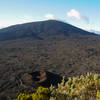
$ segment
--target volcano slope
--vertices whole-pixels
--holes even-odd
[[[45,21],[35,22],[23,24],[11,26],[0,30],[0,93],[1,97],[5,97],[5,95],[9,97],[15,97],[20,91],[24,91],[26,87],[21,87],[21,81],[20,83],[21,76],[25,73],[31,73],[35,71],[43,69],[44,70],[57,74],[61,75],[65,75],[66,77],[71,76],[76,76],[82,74],[86,74],[87,72],[91,72],[100,73],[100,36],[83,30],[66,23],[54,20],[49,20]],[[31,89],[33,89],[32,86]]]

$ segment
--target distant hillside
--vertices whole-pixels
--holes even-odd
[[[5,100],[6,100],[5,97],[10,98],[15,98],[18,93],[23,92],[27,93],[33,91],[35,87],[31,86],[30,87],[24,86],[24,85],[20,79],[20,77],[24,75],[26,73],[33,73],[34,71],[41,70],[45,70],[51,72],[55,74],[60,74],[60,76],[65,75],[66,77],[71,76],[75,76],[83,74],[86,74],[87,72],[100,73],[100,35],[97,35],[93,33],[90,33],[81,29],[68,24],[63,22],[53,20],[49,20],[47,21],[35,22],[18,25],[16,25],[6,28],[0,30],[0,97],[1,97]],[[43,79],[42,75],[37,75],[35,79],[42,77],[41,79]],[[31,81],[29,78],[33,78],[28,74],[31,77],[27,77],[28,80]],[[53,76],[51,80],[55,80]],[[26,91],[29,90],[31,91]]]
[[[49,36],[53,36],[52,37],[56,35],[61,35],[61,34],[66,36],[79,35],[92,35],[92,34],[88,32],[81,29],[75,27],[69,24],[62,22],[54,20],[48,20],[46,21],[35,22],[29,23],[24,24],[16,25],[6,28],[0,30],[0,40],[11,40],[22,38],[31,37],[35,39],[44,39]]]

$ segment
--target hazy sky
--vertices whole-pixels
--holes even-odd
[[[84,29],[93,29],[99,31],[100,31],[100,0],[0,0],[0,27],[5,27],[10,25],[24,23],[28,22],[44,20],[49,19],[53,19],[65,21],[69,23]]]

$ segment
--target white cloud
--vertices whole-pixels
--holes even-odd
[[[58,19],[52,14],[46,14],[45,17],[46,19],[50,19],[54,20]]]
[[[79,20],[83,20],[89,23],[89,19],[85,16],[81,14],[81,13],[74,9],[72,9],[67,13],[67,17],[72,18],[72,17],[78,19]]]
[[[100,31],[91,29],[91,30],[88,31],[98,34],[100,34]]]

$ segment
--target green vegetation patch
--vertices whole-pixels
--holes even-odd
[[[82,76],[73,77],[69,77],[67,82],[66,83],[64,77],[62,81],[59,85],[58,83],[58,87],[56,89],[55,87],[51,85],[52,86],[48,88],[40,87],[39,87],[35,93],[31,94],[26,94],[20,93],[16,100],[100,100],[100,74],[87,73],[87,75],[86,76],[80,75]]]

